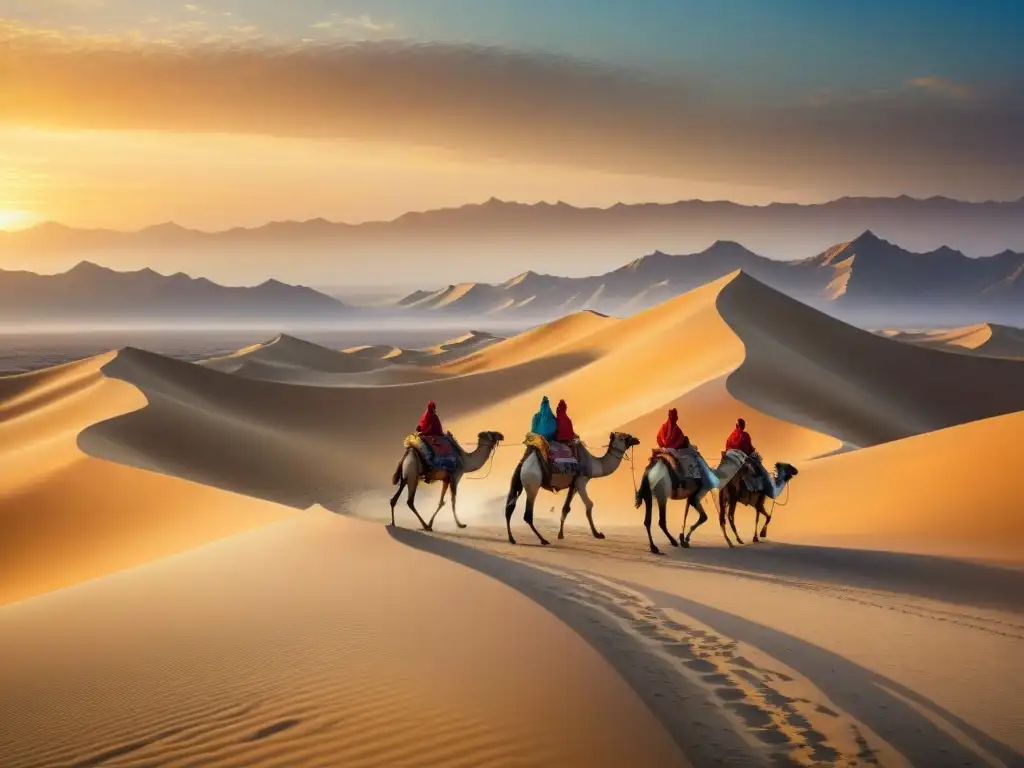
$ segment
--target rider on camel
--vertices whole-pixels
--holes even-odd
[[[570,445],[574,444],[577,438],[572,422],[567,413],[567,406],[565,400],[560,400],[557,407],[556,416],[557,425],[554,441]]]
[[[416,433],[422,437],[440,437],[445,435],[439,418],[436,413],[436,405],[433,401],[429,401],[425,410],[416,428]],[[427,458],[432,464],[434,460],[434,453],[432,447],[427,440],[422,440],[421,444],[427,454]]]
[[[540,436],[549,442],[555,439],[557,428],[557,420],[555,414],[551,409],[548,397],[543,396],[539,410],[533,416],[531,427],[531,432]]]
[[[686,436],[678,425],[678,414],[677,409],[673,408],[668,411],[668,419],[661,427],[657,435],[657,442],[659,447],[666,450],[675,451],[683,449],[689,446],[690,442],[688,437]]]
[[[738,418],[735,428],[726,440],[726,450],[738,450],[744,453],[762,480],[764,491],[771,496],[774,486],[770,476],[763,466],[753,444],[750,436],[745,429],[745,422],[744,418]]]

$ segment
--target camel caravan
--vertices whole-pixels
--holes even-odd
[[[741,417],[727,440],[717,466],[712,468],[679,427],[677,410],[672,408],[657,435],[657,447],[653,449],[635,497],[635,508],[645,507],[644,524],[652,554],[661,554],[651,535],[653,504],[658,502],[658,525],[673,547],[689,547],[692,534],[709,519],[702,502],[711,491],[718,490],[719,523],[729,548],[734,546],[725,526],[727,520],[738,543],[743,543],[735,527],[735,509],[739,503],[755,509],[754,543],[766,537],[771,514],[765,503],[776,500],[798,472],[796,466],[778,461],[772,474],[766,470]],[[504,512],[509,544],[516,544],[511,523],[519,497],[526,493],[524,520],[543,546],[550,545],[533,523],[534,504],[541,489],[553,493],[567,492],[562,508],[558,539],[564,539],[564,524],[577,494],[583,502],[592,535],[598,539],[606,538],[593,523],[593,502],[586,489],[590,481],[613,474],[640,441],[631,434],[611,432],[603,455],[595,456],[576,433],[564,399],[553,413],[548,398],[544,396],[523,443],[527,447],[513,474]],[[456,513],[457,489],[463,476],[483,468],[505,437],[498,431],[480,432],[475,450],[466,452],[450,432],[443,431],[434,401],[430,401],[414,432],[404,439],[405,452],[391,479],[398,488],[391,500],[391,526],[395,525],[394,509],[403,491],[407,489],[407,505],[424,529],[429,532],[450,488],[452,512],[457,528],[466,528]],[[414,507],[419,482],[443,484],[439,503],[428,521]],[[683,527],[677,540],[667,528],[667,501],[686,500]],[[691,505],[698,512],[698,520],[687,531],[686,523]],[[758,532],[762,515],[766,521]]]

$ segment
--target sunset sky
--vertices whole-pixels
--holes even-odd
[[[0,0],[0,228],[18,228],[51,219],[73,225],[131,229],[169,220],[205,229],[318,217],[355,222],[490,198],[591,204],[706,198],[752,203],[823,200],[845,195],[945,195],[967,199],[1014,199],[1024,194],[1024,56],[1020,56],[1024,3],[1013,0],[637,0],[213,0],[189,5],[168,0]]]

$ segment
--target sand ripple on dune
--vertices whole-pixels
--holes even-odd
[[[578,636],[517,592],[441,559],[405,548],[368,524],[337,518],[321,510],[96,582],[5,609],[0,616],[0,764],[10,768],[33,765],[604,765],[682,765],[671,741],[636,696]]]

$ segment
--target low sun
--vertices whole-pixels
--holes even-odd
[[[29,227],[35,222],[36,218],[32,213],[22,210],[0,208],[0,230],[12,230]]]

